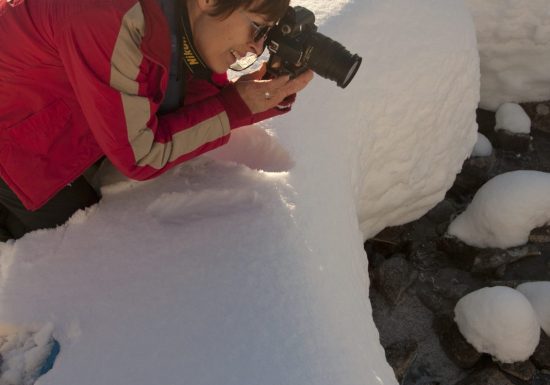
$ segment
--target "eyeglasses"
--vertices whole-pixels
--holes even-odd
[[[252,28],[252,41],[256,43],[266,39],[267,36],[273,27],[273,25],[261,24],[257,23],[251,19],[243,12],[242,14],[249,22]],[[245,56],[240,58],[233,63],[230,67],[231,70],[238,71],[242,71],[250,67],[256,62],[258,58],[258,54],[252,52],[248,52]]]
[[[270,25],[262,25],[250,20],[250,22],[254,30],[252,37],[254,42],[258,42],[266,38],[268,34],[274,26]]]

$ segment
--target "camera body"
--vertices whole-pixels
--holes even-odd
[[[270,53],[270,57],[267,67],[267,72],[275,77],[288,74],[293,78],[310,69],[323,77],[337,82],[338,87],[345,88],[352,80],[360,66],[362,59],[357,54],[353,55],[341,44],[318,32],[315,23],[315,14],[308,9],[300,6],[288,8],[285,15],[269,33],[266,41],[266,45]]]

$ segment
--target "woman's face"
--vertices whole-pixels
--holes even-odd
[[[256,28],[254,24],[262,26],[270,24],[263,15],[251,12],[242,8],[238,9],[225,18],[213,17],[208,14],[213,7],[214,0],[191,0],[196,7],[194,11],[190,9],[190,18],[194,41],[195,45],[201,56],[211,70],[217,73],[222,73],[227,71],[230,65],[234,63],[238,58],[250,52],[260,55],[264,47],[264,39],[255,42],[253,38]]]

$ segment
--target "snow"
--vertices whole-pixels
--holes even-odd
[[[520,170],[498,175],[487,182],[479,189],[465,211],[456,217],[449,226],[448,233],[457,237],[469,245],[480,247],[486,247],[507,248],[524,244],[528,241],[529,234],[534,228],[542,226],[550,222],[550,174],[538,171]]]
[[[442,199],[476,140],[475,110],[479,99],[479,69],[473,22],[463,3],[452,0],[349,1],[327,2],[297,1],[317,12],[324,9],[320,31],[363,56],[363,66],[346,91],[319,77],[300,95],[292,113],[259,126],[236,129],[228,146],[177,168],[150,182],[130,182],[103,169],[103,198],[98,205],[75,214],[67,224],[56,229],[32,232],[14,243],[3,244],[0,251],[0,326],[35,331],[53,324],[52,336],[61,346],[54,368],[38,380],[37,385],[68,385],[180,383],[197,385],[366,384],[397,385],[380,345],[368,296],[369,284],[363,240],[387,226],[406,222],[421,216]]]
[[[492,144],[490,142],[488,138],[484,135],[480,133],[478,133],[478,138],[476,143],[472,151],[471,156],[472,157],[484,157],[489,156],[492,154],[493,150]]]
[[[550,99],[550,72],[547,67],[550,62],[550,2],[546,0],[465,0],[473,15],[476,27],[481,61],[481,107],[486,109],[495,110],[501,104],[505,102],[519,102],[542,101]]]
[[[363,57],[362,67],[350,85],[344,90],[333,88],[328,91],[326,80],[316,80],[301,96],[309,103],[296,105],[295,112],[272,122],[283,144],[292,153],[299,175],[313,172],[313,168],[332,174],[353,173],[345,185],[325,185],[336,194],[349,183],[354,192],[361,230],[365,239],[374,236],[385,227],[403,224],[419,218],[444,198],[445,193],[451,186],[465,159],[469,156],[477,138],[477,126],[474,113],[479,101],[479,61],[473,22],[462,1],[384,1],[358,0],[321,26],[319,31],[343,43],[352,51],[358,51]],[[311,163],[306,161],[305,143],[310,147],[321,149]],[[310,196],[316,196],[318,187],[310,183]],[[302,126],[315,127],[315,131],[304,131]],[[294,3],[308,5],[308,0]],[[337,164],[338,159],[344,160],[345,164]]]
[[[496,120],[495,131],[504,130],[516,134],[530,134],[531,121],[528,115],[520,105],[513,103],[503,103],[497,110],[495,116]]]
[[[539,321],[542,328],[547,335],[550,336],[550,282],[544,282],[530,282],[518,285],[516,289],[524,295],[530,302],[537,315]]]
[[[533,354],[539,342],[540,336],[540,327],[536,314],[525,296],[516,290],[508,287],[497,286],[477,290],[465,296],[459,300],[455,308],[455,319],[460,331],[467,341],[475,347],[479,352],[488,353],[501,362],[506,363],[525,361]]]

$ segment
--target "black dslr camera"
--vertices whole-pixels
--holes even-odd
[[[271,55],[267,67],[267,72],[275,77],[288,74],[293,78],[310,69],[322,77],[335,81],[339,87],[344,88],[350,83],[360,66],[362,58],[356,54],[352,55],[343,45],[318,32],[315,24],[315,15],[309,10],[303,7],[289,7],[285,15],[269,33],[267,37],[266,44]]]

